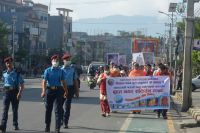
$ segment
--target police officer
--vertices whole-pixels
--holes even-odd
[[[71,64],[71,60],[70,62],[71,56],[70,54],[66,54],[62,57],[63,61],[64,65],[63,65],[62,69],[64,72],[65,82],[66,80],[68,91],[68,95],[66,99],[65,98],[63,102],[64,104],[64,119],[63,117],[64,127],[65,129],[68,128],[68,121],[69,121],[71,105],[72,99],[74,95],[75,94],[77,98],[79,97],[79,93],[78,80],[77,82],[78,77],[74,67]]]
[[[64,79],[64,71],[59,68],[59,57],[58,55],[54,55],[51,57],[52,65],[52,66],[46,69],[44,73],[44,78],[42,82],[42,90],[41,97],[45,97],[46,108],[45,119],[46,129],[45,127],[45,132],[50,132],[51,116],[52,110],[54,104],[56,121],[55,129],[56,133],[60,133],[61,120],[62,110],[62,105],[63,89],[64,91],[64,97],[66,97],[68,93],[67,87],[66,83]]]
[[[14,69],[13,65],[13,61],[12,57],[8,57],[4,59],[4,60],[7,70],[4,71],[3,74],[2,78],[4,83],[4,87],[3,102],[3,113],[0,127],[0,131],[1,129],[3,133],[4,132],[6,131],[6,127],[8,118],[8,114],[10,102],[12,104],[13,116],[13,122],[14,130],[19,130],[18,123],[18,111],[19,101],[21,97],[23,89],[24,89],[24,81],[20,74]]]

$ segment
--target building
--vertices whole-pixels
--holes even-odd
[[[47,48],[50,49],[57,49],[63,52],[71,52],[72,42],[72,17],[69,16],[69,13],[73,11],[72,10],[63,8],[57,8],[58,12],[58,16],[49,16],[48,21],[48,25],[47,42]]]
[[[39,29],[38,34],[38,42],[36,48],[36,53],[40,53],[44,55],[48,54],[47,53],[46,49],[47,47],[47,37],[48,21],[48,6],[40,4],[34,4],[33,6],[33,10],[36,14],[39,20],[38,31]]]
[[[16,8],[18,8],[22,6],[22,0],[1,0],[0,3],[0,13],[5,12],[12,12],[16,10]]]
[[[24,66],[26,66],[30,68],[36,65],[41,63],[38,62],[42,62],[41,58],[33,58],[36,57],[41,57],[42,55],[46,55],[47,36],[48,20],[48,7],[44,5],[40,4],[35,4],[30,0],[24,0],[22,4],[17,3],[13,4],[14,2],[10,0],[11,1],[6,1],[3,5],[1,0],[1,6],[6,7],[7,11],[0,12],[0,18],[3,22],[7,24],[7,26],[10,31],[10,33],[8,37],[8,43],[9,41],[8,48],[11,54],[13,54],[15,58],[15,61],[24,63]],[[10,8],[7,6],[11,4]]]

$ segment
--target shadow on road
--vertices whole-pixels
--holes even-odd
[[[77,99],[75,98],[73,99],[73,103],[76,104],[91,104],[98,105],[99,103],[99,97],[81,97]]]

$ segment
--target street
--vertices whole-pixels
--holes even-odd
[[[158,119],[153,111],[144,111],[140,114],[132,114],[129,112],[123,112],[111,113],[111,116],[105,118],[100,115],[99,92],[97,88],[94,90],[89,90],[86,83],[82,81],[81,85],[80,98],[78,99],[74,99],[73,101],[70,120],[69,125],[69,129],[65,129],[61,128],[61,132],[87,133],[113,133],[120,132],[151,133],[159,133],[176,132],[175,126],[174,126],[172,118],[170,114],[174,116],[176,112],[174,110],[170,110],[168,114],[168,120],[164,120],[162,117]],[[37,133],[44,132],[45,123],[44,122],[45,107],[42,98],[40,98],[40,79],[30,79],[26,81],[26,89],[23,94],[23,98],[21,100],[19,110],[19,126],[21,130],[17,132],[24,133]],[[12,112],[10,107],[7,133],[13,133],[12,120]],[[53,112],[52,118],[51,131],[54,131],[55,123],[54,125],[55,119]],[[0,115],[0,119],[2,115],[2,94],[0,94],[0,108],[1,106]]]

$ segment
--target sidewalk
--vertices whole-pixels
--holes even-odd
[[[186,112],[181,112],[181,105],[183,101],[182,98],[182,93],[181,91],[177,91],[175,95],[173,97],[172,95],[172,100],[174,104],[175,108],[180,115],[181,116],[187,117],[187,119],[183,118],[182,117],[182,121],[179,124],[180,128],[186,128],[184,127],[195,128],[193,127],[198,128],[196,127],[200,128],[200,89],[198,89],[193,92],[192,93],[192,107]]]

